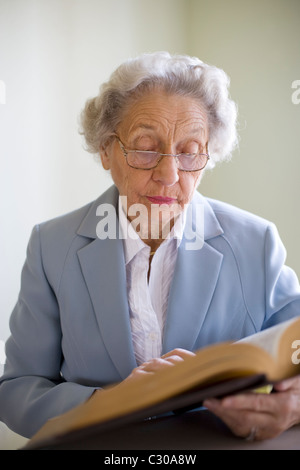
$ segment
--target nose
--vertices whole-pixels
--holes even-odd
[[[179,178],[178,169],[176,159],[174,156],[163,156],[156,168],[154,168],[152,177],[155,181],[160,183],[166,186],[171,186],[178,182]]]

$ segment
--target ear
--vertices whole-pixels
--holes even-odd
[[[100,156],[103,168],[106,170],[109,170],[111,165],[111,161],[109,155],[109,147],[111,146],[106,146],[101,148],[100,149]]]

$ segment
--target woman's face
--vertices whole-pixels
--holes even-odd
[[[192,98],[157,91],[147,94],[129,106],[124,114],[122,122],[116,132],[127,150],[154,150],[164,154],[193,153],[207,151],[208,133],[208,124],[205,111],[201,103]],[[188,172],[178,170],[175,158],[167,156],[162,158],[157,167],[150,170],[134,169],[127,164],[117,139],[114,139],[108,147],[101,152],[101,158],[104,168],[109,170],[121,196],[126,196],[128,209],[134,204],[141,204],[146,207],[150,214],[152,204],[161,205],[166,208],[171,207],[180,212],[191,200],[195,190],[201,180],[202,171]]]

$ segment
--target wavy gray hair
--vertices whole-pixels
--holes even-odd
[[[229,159],[238,141],[236,126],[237,118],[237,108],[235,103],[230,99],[228,90],[230,81],[225,72],[217,67],[206,64],[197,58],[184,55],[171,55],[167,52],[155,52],[157,53],[144,54],[123,63],[112,73],[109,80],[101,86],[98,96],[88,100],[81,114],[81,127],[80,132],[85,138],[87,151],[96,154],[107,144],[121,122],[124,111],[133,99],[137,99],[145,93],[159,87],[172,94],[177,94],[194,98],[200,101],[205,108],[208,117],[210,165],[212,167],[218,162]]]

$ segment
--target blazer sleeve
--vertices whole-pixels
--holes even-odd
[[[42,263],[38,225],[33,231],[28,245],[26,261],[22,271],[20,294],[10,320],[11,335],[6,344],[6,354],[7,360],[3,375],[0,379],[0,420],[6,423],[8,427],[17,433],[29,438],[50,418],[65,412],[86,400],[93,394],[95,388],[69,382],[65,382],[61,376],[60,369],[62,358],[60,321],[58,304],[53,291],[46,278]]]
[[[278,234],[276,226],[271,223],[266,230],[265,243],[265,257],[264,261],[265,269],[265,321],[263,325],[263,329],[267,328],[286,320],[300,315],[300,291],[298,278],[294,271],[289,267],[285,265],[286,257],[286,251]]]

